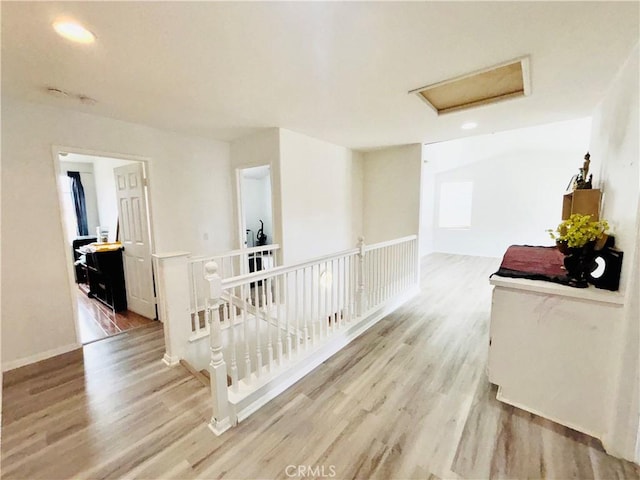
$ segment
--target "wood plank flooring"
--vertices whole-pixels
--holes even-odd
[[[71,353],[55,361],[27,367],[5,375],[2,439],[2,479],[126,478],[157,479],[223,478],[227,479],[320,478],[324,468],[325,478],[400,479],[578,478],[640,479],[639,467],[605,454],[598,441],[497,401],[485,374],[490,301],[488,275],[498,268],[498,260],[437,254],[427,257],[423,264],[422,294],[382,321],[276,399],[221,437],[215,437],[206,426],[209,417],[208,390],[181,366],[169,368],[162,364],[163,340],[161,327],[158,323],[84,346],[84,357]]]
[[[82,344],[86,344],[112,336],[134,328],[150,324],[153,320],[130,311],[115,312],[108,307],[97,300],[88,297],[85,291],[78,288],[76,295],[78,314],[78,324],[80,340]]]

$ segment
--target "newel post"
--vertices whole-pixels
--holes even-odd
[[[165,344],[165,352],[163,360],[167,365],[172,366],[178,364],[180,360],[184,358],[190,333],[191,319],[190,314],[188,262],[189,252],[174,252],[162,254],[154,254],[158,303],[159,317],[163,324]]]
[[[209,295],[207,299],[207,308],[210,325],[210,347],[211,357],[209,368],[211,386],[212,408],[212,416],[209,428],[218,436],[231,427],[229,411],[227,380],[227,369],[223,354],[219,309],[222,292],[222,280],[218,272],[218,264],[212,261],[205,264],[205,278],[209,283]]]
[[[364,237],[359,237],[358,241],[358,245],[359,251],[358,256],[359,262],[358,260],[359,269],[357,293],[358,309],[357,316],[361,316],[364,314],[366,306],[365,303],[365,246]]]

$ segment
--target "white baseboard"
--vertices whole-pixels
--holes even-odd
[[[165,353],[162,360],[166,365],[172,367],[180,363],[180,358],[175,356],[174,357],[170,356],[166,353]]]
[[[36,354],[30,356],[7,362],[3,362],[2,367],[2,371],[5,372],[34,363],[75,350],[82,348],[82,344],[76,342],[76,343],[71,344]]]

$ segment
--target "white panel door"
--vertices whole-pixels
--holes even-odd
[[[124,247],[124,265],[128,310],[152,319],[156,317],[151,260],[151,252],[144,173],[142,163],[133,163],[128,165],[114,169],[115,180],[118,205],[120,240]]]

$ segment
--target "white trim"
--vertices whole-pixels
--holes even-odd
[[[250,167],[240,167],[235,169],[236,203],[236,212],[237,216],[236,220],[238,229],[238,248],[241,249],[249,247],[245,243],[246,235],[246,225],[244,211],[242,187],[242,170],[245,168],[252,168]]]
[[[367,252],[373,250],[395,245],[412,241],[417,239],[417,234],[413,234],[407,236],[394,239],[387,241],[380,242],[373,244],[365,245],[364,249],[366,253]]]
[[[502,277],[495,274],[490,277],[489,283],[494,286],[513,290],[524,291],[561,296],[580,299],[589,301],[606,303],[618,305],[621,307],[624,303],[624,297],[621,293],[598,289],[592,286],[585,288],[577,288],[545,281],[516,278]]]
[[[8,362],[4,362],[2,365],[2,371],[7,372],[23,366],[29,365],[44,360],[75,350],[80,349],[83,347],[81,343],[75,342],[77,343],[70,344],[26,357]]]
[[[77,342],[81,345],[79,323],[79,316],[76,299],[74,293],[76,286],[73,265],[74,263],[73,254],[71,250],[72,239],[68,238],[67,231],[64,227],[65,223],[63,204],[64,200],[62,194],[60,156],[61,153],[70,153],[97,157],[123,160],[142,163],[144,175],[147,180],[150,178],[149,165],[151,161],[150,157],[131,154],[117,153],[98,151],[84,148],[67,146],[54,144],[51,149],[54,165],[54,171],[56,178],[56,186],[58,197],[59,223],[61,227],[64,241],[64,251],[66,262],[69,290],[68,290],[70,304],[71,303]],[[149,234],[150,250],[152,257],[155,250],[155,241],[151,201],[150,187],[146,184],[147,210],[147,220],[149,228]],[[152,264],[152,270],[153,282],[155,285],[155,270]],[[157,291],[155,297],[157,313]]]
[[[162,360],[167,366],[172,367],[180,363],[180,358],[176,357],[172,357],[165,353]]]
[[[152,254],[152,257],[158,259],[172,258],[179,257],[183,257],[183,256],[187,257],[191,255],[191,252],[183,251],[174,251],[176,252],[172,252],[160,253]]]

